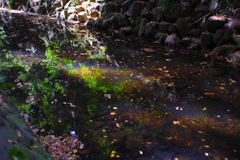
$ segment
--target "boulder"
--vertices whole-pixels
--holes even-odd
[[[202,32],[197,28],[190,30],[188,33],[189,36],[194,37],[200,37]]]
[[[201,35],[200,39],[201,43],[201,46],[203,50],[212,50],[215,45],[214,46],[213,38],[213,34],[208,32],[203,32]]]
[[[167,36],[167,37],[165,41],[165,43],[166,45],[174,47],[174,46],[178,46],[180,42],[180,38],[175,34],[174,34]]]
[[[196,23],[198,26],[204,21],[202,20],[198,20],[207,14],[208,12],[208,7],[200,3],[198,4],[197,4],[195,8],[193,10],[191,16],[193,22],[199,21]]]
[[[142,2],[136,1],[137,2],[133,2],[127,12],[127,15],[131,17],[138,17],[140,14],[143,8],[143,6]]]
[[[133,0],[128,0],[126,1],[123,3],[122,2],[121,9],[121,13],[124,14],[125,14],[125,11],[126,13],[131,6],[133,2],[131,1]]]
[[[176,26],[178,30],[178,32],[180,36],[180,37],[184,37],[188,35],[188,33],[192,28],[192,26],[190,25],[192,22],[190,18],[191,17],[186,17],[188,18],[179,18],[176,22]]]
[[[79,5],[75,7],[76,12],[78,13],[86,10],[85,9],[82,5],[81,5]]]
[[[140,15],[141,17],[146,18],[150,21],[153,19],[153,13],[151,12],[145,7],[141,12]]]
[[[151,21],[153,22],[148,22],[145,27],[145,37],[152,38],[154,38],[157,33],[158,29],[158,23],[156,22]]]
[[[134,26],[133,32],[134,34],[138,34],[138,31],[139,33],[140,35],[141,33],[141,37],[144,33],[145,31],[145,25],[147,24],[148,20],[146,18],[138,17],[136,21],[135,28]],[[140,29],[141,27],[141,29],[140,33],[139,31]]]
[[[77,19],[79,22],[84,23],[88,20],[87,15],[85,11],[81,12],[77,14]]]
[[[91,10],[90,13],[90,17],[93,18],[98,18],[99,16],[99,12],[95,10]]]
[[[184,47],[186,47],[192,49],[200,49],[201,47],[200,39],[199,38],[189,37],[185,37],[180,41],[180,45]]]
[[[172,24],[167,22],[161,21],[163,22],[160,22],[158,26],[159,26],[158,29],[159,32],[164,33],[168,33],[168,30],[171,25]]]
[[[167,7],[164,11],[164,17],[165,17],[167,21],[175,23],[177,19],[178,19],[182,17],[185,17],[190,15],[191,11],[191,5],[187,2],[182,2],[184,3],[179,3],[174,5],[173,7],[171,6]]]
[[[117,23],[120,27],[119,28],[121,27],[125,27],[130,25],[130,22],[123,14],[119,13],[115,13],[110,19],[113,23]]]
[[[74,13],[70,15],[67,19],[69,21],[74,20],[72,21],[77,21],[78,16],[76,16],[78,15]]]
[[[228,58],[233,62],[238,64],[239,66],[240,64],[240,51],[236,51],[238,52],[235,52],[229,55]]]
[[[60,14],[60,17],[59,18],[63,20],[67,19],[67,16],[68,14],[66,10],[62,10]]]
[[[226,17],[222,16],[211,16],[206,22],[206,26],[209,32],[214,32],[218,29],[222,29],[226,23],[226,19],[227,21]]]
[[[119,31],[121,35],[122,34],[132,34],[133,30],[134,29],[130,26],[126,27],[121,27]]]
[[[165,33],[158,32],[155,36],[155,39],[161,43],[161,44],[165,44],[164,43],[168,35]]]
[[[164,9],[161,7],[156,7],[152,9],[153,19],[153,21],[161,21],[161,20],[163,16]]]
[[[176,24],[171,24],[168,29],[168,32],[171,34],[178,34],[178,30],[176,26]]]
[[[220,45],[225,44],[230,38],[230,34],[228,34],[228,32],[223,29],[219,29],[217,30],[216,30],[215,34],[214,32],[213,40],[215,44]]]
[[[110,26],[110,22],[106,19],[105,19],[102,17],[99,18],[95,21],[94,26],[96,28],[107,30]]]
[[[240,35],[238,35],[235,33],[234,32],[231,36],[231,41],[236,45],[240,47]]]
[[[140,25],[140,26],[139,30],[137,34],[139,37],[143,37],[145,34],[145,28],[148,22],[149,21],[145,18],[142,18]]]
[[[95,20],[96,19],[90,18],[89,18],[86,24],[86,27],[90,28],[94,26]]]
[[[103,6],[102,12],[102,15],[103,17],[108,18],[112,16],[114,11],[115,11],[115,4],[111,2],[107,3]]]
[[[235,52],[239,49],[239,47],[232,45],[224,45],[222,46],[218,46],[214,48],[212,52],[219,56],[229,57],[229,55]]]

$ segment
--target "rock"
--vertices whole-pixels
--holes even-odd
[[[119,31],[121,34],[132,34],[133,30],[134,29],[130,26],[126,27],[121,27]]]
[[[178,30],[176,26],[176,24],[171,24],[168,29],[168,32],[171,34],[178,34]]]
[[[115,12],[121,12],[121,7],[122,3],[118,2],[115,2]]]
[[[168,33],[169,28],[171,25],[171,23],[165,22],[161,21],[163,22],[160,22],[158,26],[160,26],[158,28],[159,32],[164,33]]]
[[[148,22],[145,27],[145,37],[149,37],[154,38],[154,37],[156,34],[158,30],[158,23],[156,22]]]
[[[61,6],[62,8],[66,5],[69,0],[60,0]]]
[[[134,29],[133,30],[134,34],[135,33],[140,37],[144,36],[145,32],[145,27],[148,22],[149,21],[145,18],[138,18],[136,22],[136,25]]]
[[[161,44],[165,44],[164,43],[167,37],[167,35],[168,34],[159,32],[155,35],[155,39],[161,43]]]
[[[233,41],[233,43],[240,47],[240,35],[238,35],[235,33],[234,32],[231,36],[231,41]]]
[[[179,18],[189,16],[191,12],[191,7],[189,3],[187,2],[183,2],[185,3],[181,3],[175,4],[172,8],[172,6],[167,7],[164,12],[164,17],[165,17],[167,21],[175,23],[174,22]]]
[[[233,62],[238,64],[239,66],[240,64],[240,51],[236,51],[238,52],[235,52],[229,55],[228,58]]]
[[[78,13],[86,10],[85,9],[82,5],[81,5],[79,5],[75,7],[76,12]]]
[[[210,0],[201,0],[201,2],[203,5],[207,5],[212,1]]]
[[[212,50],[214,46],[213,38],[213,34],[212,33],[204,32],[201,34],[200,40],[201,42],[201,46],[203,50]]]
[[[136,1],[137,2],[133,2],[127,12],[127,15],[131,17],[135,17],[139,16],[143,8],[143,6],[142,2]]]
[[[146,8],[145,8],[141,11],[140,15],[141,17],[146,18],[150,21],[153,19],[153,15],[152,12],[151,12]]]
[[[164,13],[164,9],[161,7],[156,7],[152,9],[153,19],[153,21],[161,21],[162,18],[164,14],[162,13]]]
[[[180,42],[181,46],[190,48],[191,49],[201,48],[201,46],[200,39],[195,38],[191,37],[184,37]]]
[[[90,28],[94,26],[95,20],[96,19],[90,18],[89,18],[86,24],[86,27]]]
[[[67,19],[67,11],[66,10],[62,10],[60,14],[60,17],[59,18],[63,20]]]
[[[113,14],[113,13],[115,10],[115,4],[111,2],[107,3],[103,6],[102,12],[102,16],[106,18],[110,18]]]
[[[174,46],[172,47],[177,46],[178,46],[180,42],[180,38],[175,34],[174,34],[167,36],[167,37],[165,41],[165,44],[169,46]]]
[[[176,22],[176,26],[178,30],[178,32],[180,36],[180,37],[184,37],[188,35],[189,30],[191,30],[192,26],[190,25],[192,22],[190,18],[190,17],[186,18],[179,18]]]
[[[230,34],[228,34],[228,32],[222,29],[218,29],[214,34],[213,40],[215,44],[220,45],[225,44],[230,38]]]
[[[154,152],[154,157],[156,157],[156,159],[166,160],[173,159],[175,157],[175,153],[171,151],[160,151],[159,149],[155,149]]]
[[[99,12],[95,10],[91,10],[90,13],[90,17],[93,18],[98,18],[99,16]]]
[[[96,28],[107,30],[110,26],[110,24],[108,20],[103,18],[104,17],[101,17],[99,18],[95,21],[94,26]]]
[[[223,28],[226,23],[226,17],[222,16],[211,16],[206,22],[206,26],[209,32],[214,32],[218,29],[219,29]]]
[[[76,21],[78,20],[78,18],[77,14],[74,13],[70,15],[67,19],[69,21],[73,21],[71,20]]]
[[[129,0],[125,1],[123,4],[122,2],[121,9],[121,13],[123,14],[128,11],[128,10],[131,6],[133,2],[131,1],[133,0]]]
[[[196,23],[198,26],[204,21],[202,20],[198,20],[207,14],[208,13],[208,9],[207,6],[204,5],[200,3],[193,9],[191,16],[193,22],[199,21]]]
[[[130,21],[122,14],[118,13],[116,13],[109,19],[114,23],[115,22],[116,23],[121,27],[125,27],[130,25]]]
[[[69,9],[67,8],[71,7],[71,3],[74,1],[71,0],[69,1],[64,5],[64,9]]]
[[[85,11],[81,12],[80,11],[77,15],[77,20],[82,23],[84,23],[88,20],[87,15]]]
[[[6,137],[2,131],[0,133],[0,140],[1,138],[0,144],[1,158],[1,159],[5,160],[9,160],[11,159],[8,152],[12,146],[13,145],[8,142],[8,138]],[[1,130],[3,129],[1,128],[0,128]]]
[[[197,28],[190,30],[188,33],[189,36],[194,37],[200,37],[202,32]]]
[[[229,55],[235,52],[239,49],[239,47],[231,45],[226,45],[222,46],[219,46],[214,48],[212,52],[215,53],[216,53],[216,55],[220,56],[229,57]]]

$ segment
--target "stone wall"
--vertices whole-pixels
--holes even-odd
[[[21,160],[25,159],[32,160],[53,160],[53,159],[47,152],[43,150],[43,148],[39,142],[34,134],[28,126],[25,121],[19,113],[17,109],[9,104],[6,103],[6,100],[3,95],[0,94],[0,154],[1,160],[7,160],[16,159]]]

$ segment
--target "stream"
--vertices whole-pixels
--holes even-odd
[[[0,32],[1,38],[0,47],[1,51],[0,86],[21,111],[28,114],[27,119],[36,130],[39,135],[53,134],[57,135],[70,134],[70,131],[75,131],[79,138],[84,144],[89,152],[80,154],[83,159],[103,159],[146,160],[150,159],[165,160],[237,160],[240,156],[240,98],[240,77],[239,66],[230,62],[223,57],[218,57],[214,62],[213,66],[208,65],[211,56],[211,52],[178,48],[172,48],[164,46],[153,40],[127,35],[121,35],[114,31],[103,31],[89,30],[82,24],[70,25],[50,17],[0,10]]]

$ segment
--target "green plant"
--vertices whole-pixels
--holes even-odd
[[[14,146],[9,150],[9,154],[11,158],[12,156],[12,159],[17,160],[27,160],[30,158],[23,153],[25,152],[23,152],[18,148],[15,146]]]
[[[78,0],[74,0],[70,5],[72,7],[76,6],[80,4]]]

